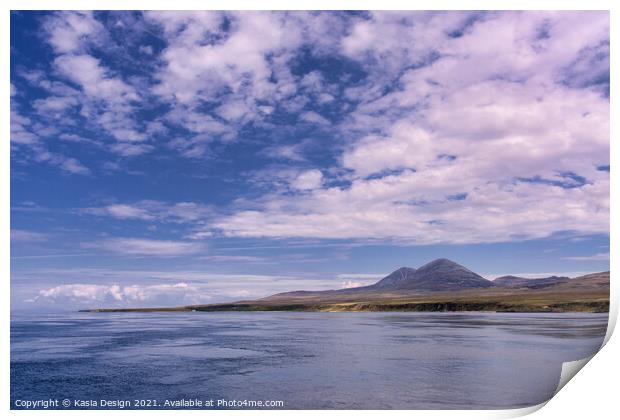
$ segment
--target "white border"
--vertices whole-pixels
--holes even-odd
[[[96,0],[69,1],[49,0],[4,0],[0,6],[3,10],[0,20],[2,35],[1,54],[2,58],[0,94],[3,99],[0,116],[4,134],[0,147],[0,232],[3,239],[0,243],[0,265],[3,274],[2,317],[5,341],[2,347],[2,385],[0,393],[0,408],[9,412],[10,349],[9,340],[10,300],[10,257],[9,253],[10,235],[9,211],[10,161],[9,129],[10,117],[9,71],[10,53],[10,10],[80,9],[109,10],[147,9],[192,10],[210,9],[219,10],[341,10],[404,10],[408,9],[431,10],[610,10],[612,23],[611,52],[612,62],[611,75],[620,75],[616,52],[618,10],[613,1],[593,0],[586,1],[510,0],[500,1],[482,0],[465,2],[453,0],[419,0],[414,3],[394,0],[371,1],[365,0],[299,0],[295,1],[263,0],[259,4],[241,0],[222,0],[203,2],[188,0],[163,1],[127,0],[120,2]],[[533,418],[582,418],[589,413],[601,415],[617,412],[614,387],[617,383],[619,343],[615,338],[584,370],[579,381],[572,381],[549,403],[550,407],[536,413]],[[303,419],[319,416],[327,418],[387,416],[391,419],[430,418],[489,419],[519,417],[536,411],[546,404],[515,410],[465,411],[461,410],[443,411],[299,411],[187,411],[173,413],[189,418],[243,418],[249,415],[253,418],[287,419],[291,416]],[[16,418],[33,418],[46,417],[54,419],[83,418],[86,413],[79,411],[10,411],[8,416]],[[88,411],[88,418],[103,419],[113,415],[122,418],[145,414],[154,419],[165,419],[171,414],[165,411],[118,411],[114,412]],[[612,189],[618,182],[618,172],[615,165],[618,161],[618,147],[612,141],[610,154],[615,168],[611,172],[611,215],[618,207],[618,190]],[[609,340],[617,319],[619,295],[618,288],[612,280],[610,320],[605,343]],[[611,218],[611,272],[616,272],[615,256],[619,252],[616,219]],[[611,139],[617,138],[618,124],[611,118]],[[619,115],[614,104],[612,93],[611,115]],[[615,93],[615,77],[611,78],[611,92]]]

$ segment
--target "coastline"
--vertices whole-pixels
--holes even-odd
[[[498,286],[450,291],[391,290],[369,290],[365,288],[318,291],[301,291],[281,293],[260,299],[220,303],[186,305],[170,307],[116,308],[106,308],[84,309],[79,312],[185,312],[190,311],[213,312],[254,312],[271,311],[284,312],[288,311],[311,312],[496,312],[549,313],[577,312],[586,313],[600,313],[609,312],[610,300],[610,272],[601,272],[551,284],[533,284],[521,286]]]
[[[565,313],[569,312],[584,313],[602,313],[609,312],[609,299],[605,300],[581,301],[554,303],[542,305],[520,304],[509,304],[497,302],[424,302],[412,303],[364,302],[334,303],[283,304],[263,303],[238,303],[195,305],[175,307],[143,308],[111,308],[83,309],[78,312],[104,313],[117,312],[264,312],[401,312],[491,312],[546,313]]]

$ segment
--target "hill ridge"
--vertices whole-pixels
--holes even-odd
[[[419,292],[456,291],[471,289],[495,287],[492,281],[486,279],[465,267],[455,262],[445,258],[438,258],[427,263],[417,269],[403,266],[392,272],[375,283],[370,285],[344,289],[330,290],[285,292],[269,296],[260,300],[266,300],[290,297],[315,295],[323,297],[338,296],[370,292],[402,292],[406,293]]]

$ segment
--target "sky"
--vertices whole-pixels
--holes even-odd
[[[490,279],[502,275],[577,274],[609,270],[609,14],[605,12],[83,12],[11,12],[11,293],[13,310],[64,310],[77,308],[170,305],[218,302],[260,297],[289,290],[339,289],[373,283],[400,266],[418,267],[440,256],[451,259]]]

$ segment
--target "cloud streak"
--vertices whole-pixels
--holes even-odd
[[[99,249],[103,251],[116,254],[134,256],[151,256],[166,257],[196,254],[204,250],[203,246],[194,242],[132,238],[110,238],[95,242],[82,244],[86,248],[92,248]]]
[[[28,243],[31,242],[42,242],[48,240],[49,236],[45,234],[37,232],[29,231],[18,229],[11,229],[10,233],[10,237],[11,243],[15,243],[24,242]]]
[[[190,202],[168,203],[155,200],[144,200],[129,204],[116,203],[100,207],[95,207],[80,209],[80,213],[98,216],[106,216],[122,220],[163,221],[177,223],[181,223],[196,222],[202,220],[213,212],[212,207]]]
[[[593,255],[579,256],[572,256],[564,257],[565,260],[578,261],[607,261],[611,258],[609,253],[598,253]]]

